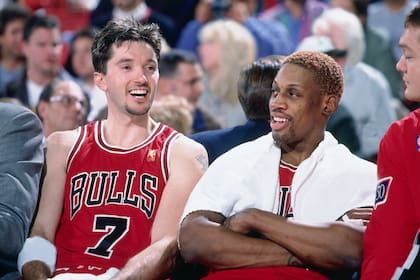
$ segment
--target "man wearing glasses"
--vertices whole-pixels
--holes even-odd
[[[64,80],[62,81],[55,81],[46,86],[42,92],[41,91],[40,99],[36,107],[36,112],[43,123],[44,133],[47,138],[52,132],[74,129],[85,123],[88,112],[88,101],[80,86],[72,80]]]

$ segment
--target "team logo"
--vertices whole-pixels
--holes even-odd
[[[149,162],[155,161],[156,157],[157,151],[156,149],[152,149],[148,151],[147,160]]]
[[[378,183],[376,191],[375,206],[376,207],[381,204],[383,204],[386,202],[389,191],[391,185],[392,179],[392,177],[386,177],[379,180]]]

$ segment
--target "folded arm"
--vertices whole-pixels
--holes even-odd
[[[364,227],[351,225],[341,222],[336,222],[312,225],[294,222],[287,219],[262,210],[254,209],[247,209],[231,217],[227,222],[228,226],[232,231],[241,232],[257,231],[266,238],[285,248],[291,252],[306,264],[327,270],[350,269],[356,269],[360,267],[362,256],[363,237]]]
[[[197,211],[188,215],[182,222],[179,235],[179,243],[181,254],[186,262],[202,264],[214,269],[221,269],[251,267],[274,266],[287,265],[290,260],[291,254],[281,246],[269,240],[252,237],[231,230],[223,226],[225,219],[224,215],[210,211]]]

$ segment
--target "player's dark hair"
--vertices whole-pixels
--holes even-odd
[[[161,43],[161,34],[158,25],[152,23],[150,24],[142,24],[136,20],[132,19],[125,19],[121,20],[110,20],[107,24],[95,37],[92,47],[92,61],[96,72],[106,74],[106,64],[112,56],[112,46],[114,45],[118,47],[122,45],[123,43],[128,41],[133,42],[144,42],[150,45],[154,51],[158,60],[160,59]]]
[[[420,3],[419,3],[412,9],[406,17],[405,20],[405,26],[406,28],[411,26],[420,27]]]

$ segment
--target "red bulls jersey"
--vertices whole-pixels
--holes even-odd
[[[278,215],[283,216],[288,218],[293,217],[293,210],[291,207],[291,187],[294,175],[296,173],[297,167],[281,160],[279,167],[279,187],[280,191],[279,196],[279,208]]]
[[[403,119],[391,125],[380,144],[378,159],[378,182],[376,196],[375,207],[364,237],[364,259],[362,269],[362,279],[420,279],[420,254],[419,247],[420,243],[418,230],[420,226],[420,110],[416,110]]]
[[[69,153],[67,160],[67,176],[65,184],[63,213],[56,233],[55,244],[57,248],[56,274],[67,272],[88,272],[94,274],[100,274],[104,272],[110,267],[122,268],[128,259],[150,245],[151,239],[150,232],[168,176],[169,154],[173,140],[179,135],[176,131],[162,124],[158,124],[150,136],[142,142],[130,148],[121,148],[107,144],[103,136],[103,122],[97,121],[80,128],[79,138]]]

